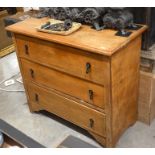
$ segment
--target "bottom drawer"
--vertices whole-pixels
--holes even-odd
[[[45,110],[46,110],[63,118],[77,125],[90,131],[100,135],[105,136],[105,115],[102,113],[88,107],[77,102],[62,96],[63,95],[58,94],[55,92],[50,90],[50,91],[44,88],[37,86],[34,84],[29,84],[27,85],[30,102],[30,104],[32,104],[34,105],[31,107],[35,107],[35,105],[39,104],[39,106]]]

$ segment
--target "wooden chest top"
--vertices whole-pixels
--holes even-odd
[[[37,32],[36,27],[44,23],[48,20],[48,18],[44,18],[40,19],[31,18],[26,20],[7,27],[6,29],[12,32],[25,35],[28,36],[37,38],[53,42],[58,43],[76,48],[84,50],[95,53],[98,53],[106,56],[110,56],[125,46],[132,40],[144,32],[147,28],[147,26],[143,26],[142,28],[138,30],[132,31],[133,32],[129,37],[125,37],[115,36],[116,31],[114,30],[108,30],[97,31],[88,26],[82,25],[82,27],[77,31],[68,36],[64,36],[52,34],[42,33],[44,32]]]

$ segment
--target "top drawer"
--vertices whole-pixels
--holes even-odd
[[[105,86],[108,83],[106,82],[109,78],[109,63],[107,58],[100,55],[90,53],[66,46],[59,44],[54,43],[33,38],[19,35],[15,35],[18,50],[17,52],[19,57],[27,58],[28,59],[39,63],[56,69],[81,78],[100,84]]]

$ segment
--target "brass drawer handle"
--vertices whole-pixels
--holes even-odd
[[[94,94],[93,90],[89,90],[88,93],[90,101],[91,100],[93,100]]]
[[[94,120],[93,119],[89,119],[89,127],[92,128],[93,128],[94,124]]]
[[[28,55],[29,55],[28,45],[24,45],[25,49],[25,54]]]
[[[34,70],[32,69],[30,69],[30,74],[33,79],[34,77]]]
[[[86,64],[86,74],[88,74],[91,70],[91,65],[88,61]]]
[[[39,98],[38,94],[35,94],[35,101],[38,102],[39,102]]]

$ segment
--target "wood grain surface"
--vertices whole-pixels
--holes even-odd
[[[24,70],[24,79],[30,80],[28,81],[30,82],[34,82],[39,85],[43,85],[49,88],[55,89],[59,91],[75,97],[81,100],[83,100],[89,103],[97,106],[104,109],[105,103],[106,101],[104,95],[105,97],[105,91],[106,91],[104,87],[85,81],[78,78],[73,77],[63,73],[57,71],[52,69],[50,69],[41,65],[33,63],[29,61],[22,59],[21,60],[22,66],[22,70]],[[93,97],[91,100],[89,94],[89,90],[93,91]],[[33,69],[33,76],[32,78],[31,72]]]
[[[150,125],[153,120],[155,117],[155,94],[154,96],[155,88],[155,75],[153,73],[149,73],[141,71],[140,74],[140,79],[139,96],[138,113],[138,119],[143,122],[149,125]]]
[[[31,104],[39,104],[44,109],[49,111],[67,120],[93,132],[94,133],[104,136],[105,136],[105,116],[104,114],[93,109],[87,107],[78,103],[53,92],[43,88],[37,86],[33,84],[28,84],[28,87],[30,99]],[[92,119],[94,123],[93,122],[92,128],[90,124],[90,119]],[[36,101],[35,97],[36,93],[38,96],[38,100]]]
[[[81,78],[86,79],[95,83],[97,83],[101,85],[107,85],[107,80],[110,73],[109,70],[110,66],[109,59],[105,57],[98,54],[89,53],[85,51],[58,44],[45,41],[43,41],[39,39],[32,38],[19,35],[15,35],[17,44],[18,44],[18,50],[17,50],[19,57],[24,58],[44,65],[69,74],[74,75]],[[86,72],[86,65],[88,62],[91,66],[90,70],[87,74]],[[28,48],[27,54],[25,51],[25,44]]]
[[[111,66],[111,72],[112,96],[112,127],[113,143],[115,144],[118,139],[123,132],[124,132],[126,128],[133,124],[137,121],[138,111],[138,97],[139,77],[139,68],[141,44],[141,36],[139,36],[139,37],[129,43],[128,47],[122,50],[117,53],[112,57]]]
[[[76,48],[83,49],[81,50],[86,50],[93,53],[98,53],[100,54],[109,56],[113,54],[128,44],[128,43],[139,35],[147,29],[147,27],[145,26],[138,30],[133,32],[129,37],[125,37],[115,36],[115,33],[118,31],[112,30],[108,30],[97,31],[88,26],[86,26],[82,25],[80,29],[72,34],[67,36],[62,36],[54,34],[49,34],[37,31],[36,28],[37,27],[43,23],[47,22],[50,19],[46,18],[40,19],[31,18],[26,20],[12,25],[7,27],[6,30],[19,34],[23,34],[24,35],[41,39],[70,46]]]

